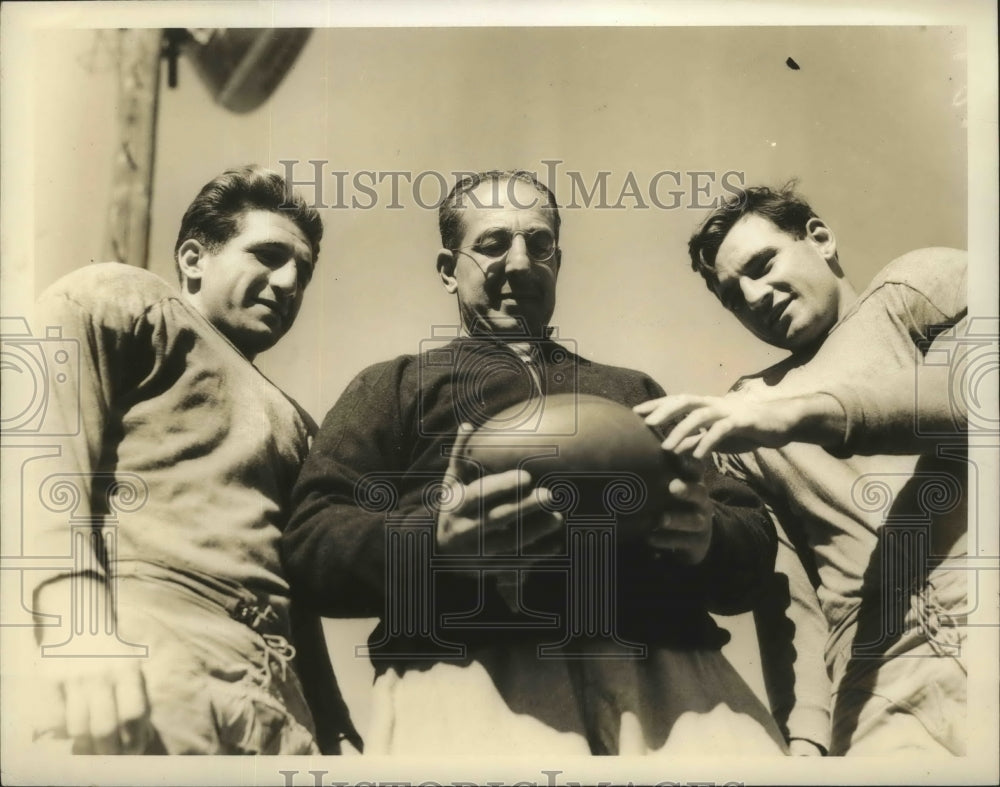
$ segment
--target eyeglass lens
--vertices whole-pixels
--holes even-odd
[[[495,259],[501,257],[507,253],[513,244],[514,237],[519,234],[524,237],[526,249],[528,256],[535,260],[543,261],[548,259],[553,255],[555,248],[555,239],[551,232],[546,229],[539,228],[530,230],[513,232],[506,230],[494,230],[483,234],[472,248],[483,255]]]

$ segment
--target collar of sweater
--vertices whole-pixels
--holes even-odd
[[[548,360],[553,351],[558,350],[565,353],[565,348],[548,338],[531,338],[523,336],[514,336],[506,338],[495,335],[471,335],[463,330],[456,341],[480,344],[492,344],[519,357],[523,361],[529,363],[536,363],[539,358]]]

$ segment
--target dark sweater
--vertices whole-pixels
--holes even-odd
[[[429,484],[439,483],[449,463],[443,447],[453,443],[460,421],[478,425],[494,414],[531,396],[533,388],[523,363],[507,346],[489,339],[461,338],[428,352],[377,364],[359,373],[327,415],[293,492],[293,516],[283,536],[283,555],[296,600],[330,617],[386,617],[386,523],[431,527],[436,515],[426,493]],[[751,609],[755,590],[772,571],[776,545],[773,527],[755,495],[748,488],[709,469],[706,481],[714,506],[714,534],[709,556],[697,567],[682,565],[650,547],[618,546],[615,597],[618,633],[628,641],[693,648],[719,648],[729,637],[713,623],[708,610],[729,614]],[[575,392],[602,396],[629,406],[663,395],[662,389],[648,377],[636,371],[588,362],[551,341],[538,342],[538,365],[544,394]],[[434,572],[434,625],[436,637],[449,642],[493,642],[530,635],[549,642],[560,640],[560,630],[519,627],[516,614],[508,627],[458,631],[442,622],[442,615],[481,608],[488,615],[510,614],[491,575],[484,582],[453,571]],[[564,633],[567,587],[564,572],[539,569],[523,572],[522,604],[533,611],[556,614]],[[365,503],[358,481],[373,473],[393,501],[384,514]],[[384,639],[384,630],[375,630],[373,641]],[[395,600],[407,599],[401,590]]]

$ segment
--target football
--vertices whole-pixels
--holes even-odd
[[[568,523],[615,522],[620,536],[642,537],[651,518],[664,509],[667,482],[682,471],[677,458],[660,448],[660,438],[629,407],[595,395],[559,394],[525,402],[500,412],[481,425],[465,444],[464,458],[477,465],[483,475],[521,468],[528,472],[535,486],[546,486],[552,494],[551,509],[562,512]]]

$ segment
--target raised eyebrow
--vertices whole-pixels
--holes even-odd
[[[493,240],[498,234],[510,235],[510,231],[506,228],[502,227],[494,227],[492,228],[484,229],[471,241],[470,246],[475,247],[479,246],[485,241]]]
[[[252,251],[263,250],[290,251],[294,248],[289,244],[285,242],[272,240],[264,240],[262,241],[254,241],[248,244],[247,248]]]
[[[494,233],[510,233],[510,231],[507,227],[499,226],[495,226],[493,227],[488,227],[484,229],[477,235],[477,239],[488,235]]]
[[[479,237],[492,232],[500,232],[508,234],[512,234],[516,231],[506,226],[492,226],[484,229],[479,233]],[[539,222],[528,226],[519,231],[526,232],[540,230],[552,232],[551,226],[543,222]]]
[[[477,244],[484,238],[492,234],[501,234],[512,237],[515,231],[505,226],[494,226],[482,230],[475,238],[473,245]],[[553,230],[546,223],[539,223],[523,228],[521,231],[525,233],[534,233],[540,231],[546,232],[554,236]]]

